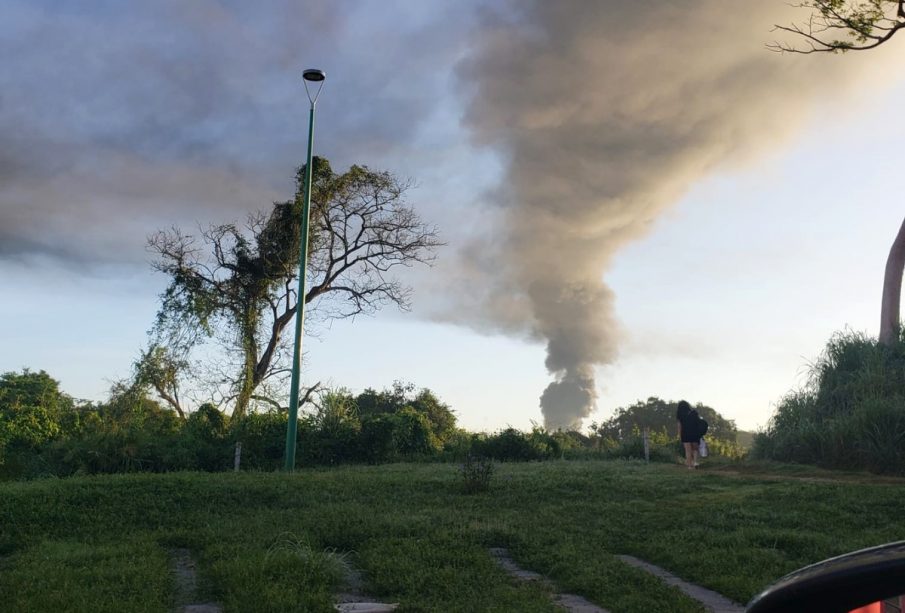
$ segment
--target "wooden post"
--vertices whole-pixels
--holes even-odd
[[[649,463],[650,450],[649,439],[649,428],[646,426],[643,430],[643,439],[644,453],[645,461]]]
[[[238,440],[235,445],[234,464],[234,471],[238,472],[240,469],[241,455],[242,443]]]

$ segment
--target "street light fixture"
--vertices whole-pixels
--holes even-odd
[[[284,470],[291,473],[294,469],[296,445],[299,393],[299,386],[305,306],[306,270],[307,263],[311,183],[312,179],[312,158],[315,106],[327,74],[320,69],[305,69],[302,74],[306,92],[310,103],[307,154],[303,192],[303,206],[301,214],[298,296],[295,323],[295,336],[292,367],[290,395],[289,416],[287,427]],[[308,83],[318,84],[317,90],[312,97]]]

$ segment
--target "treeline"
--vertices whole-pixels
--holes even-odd
[[[639,401],[629,406],[616,409],[613,416],[603,422],[590,424],[591,435],[596,439],[596,445],[606,453],[620,457],[639,457],[643,455],[643,430],[648,430],[648,456],[655,461],[674,461],[675,457],[684,453],[681,444],[677,443],[678,429],[676,417],[677,401],[650,397],[645,401]],[[738,443],[739,431],[734,421],[725,418],[713,408],[698,402],[693,407],[708,424],[707,442],[711,454],[735,460],[744,458],[747,448]]]
[[[598,424],[592,422],[591,429],[604,439],[621,440],[637,428],[647,428],[654,432],[662,432],[673,438],[677,438],[678,434],[676,414],[677,401],[668,401],[655,397],[650,397],[645,401],[639,401],[627,407],[617,409],[612,417]],[[709,426],[707,438],[732,443],[737,443],[738,430],[734,421],[726,419],[713,408],[698,402],[693,408],[707,421]]]
[[[833,335],[818,359],[812,364],[808,381],[803,389],[792,392],[782,399],[765,430],[755,436],[752,455],[757,458],[818,465],[829,468],[853,470],[866,470],[878,473],[905,474],[905,339],[901,336],[888,345],[864,334],[848,331]]]
[[[62,392],[57,381],[44,371],[0,374],[0,478],[9,479],[140,471],[232,471],[239,442],[241,470],[278,470],[283,464],[287,418],[286,412],[250,413],[234,419],[209,403],[183,417],[149,397],[141,387],[116,385],[103,403],[79,402]],[[572,431],[549,432],[537,426],[527,433],[510,427],[491,434],[467,432],[457,426],[455,413],[429,389],[416,389],[413,385],[398,383],[382,392],[370,389],[355,395],[346,390],[324,390],[298,423],[296,460],[299,466],[327,466],[352,463],[381,463],[401,461],[460,461],[468,457],[482,457],[500,461],[533,461],[555,459],[644,458],[642,428],[650,428],[649,455],[652,461],[674,461],[680,450],[674,436],[650,421],[655,416],[674,415],[675,405],[655,398],[620,411],[609,421],[593,426],[589,434]],[[712,437],[712,447],[724,456],[737,457],[740,452],[731,439],[735,425],[705,411],[727,438]]]

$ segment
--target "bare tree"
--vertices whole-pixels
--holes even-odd
[[[776,42],[766,45],[773,51],[808,54],[818,52],[832,53],[873,49],[890,40],[897,32],[905,27],[905,0],[811,0],[795,6],[812,10],[809,20],[804,24],[776,25],[775,30],[791,33],[807,46],[800,48],[788,43]],[[905,273],[905,220],[894,239],[886,263],[882,295],[879,337],[880,343],[889,345],[897,341],[900,335],[900,311],[902,280]]]
[[[264,381],[287,373],[284,331],[295,316],[301,193],[292,201],[274,204],[269,213],[253,213],[244,227],[229,223],[202,230],[198,239],[175,228],[151,235],[148,248],[157,255],[154,267],[170,277],[170,283],[163,295],[155,329],[157,336],[185,336],[186,329],[198,332],[194,345],[216,336],[226,350],[226,358],[238,358],[216,383],[225,385],[234,416],[242,417],[253,399],[281,406],[268,395],[254,394]],[[395,267],[432,262],[436,248],[441,246],[436,227],[425,225],[404,198],[412,184],[389,173],[354,165],[344,174],[335,174],[324,159],[315,158],[313,172],[311,234],[307,285],[304,296],[315,322],[372,313],[388,303],[407,310],[411,290],[391,275]]]

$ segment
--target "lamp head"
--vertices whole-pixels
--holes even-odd
[[[303,79],[307,81],[314,82],[320,82],[324,81],[326,77],[326,73],[322,70],[316,69],[307,69],[303,71]]]

